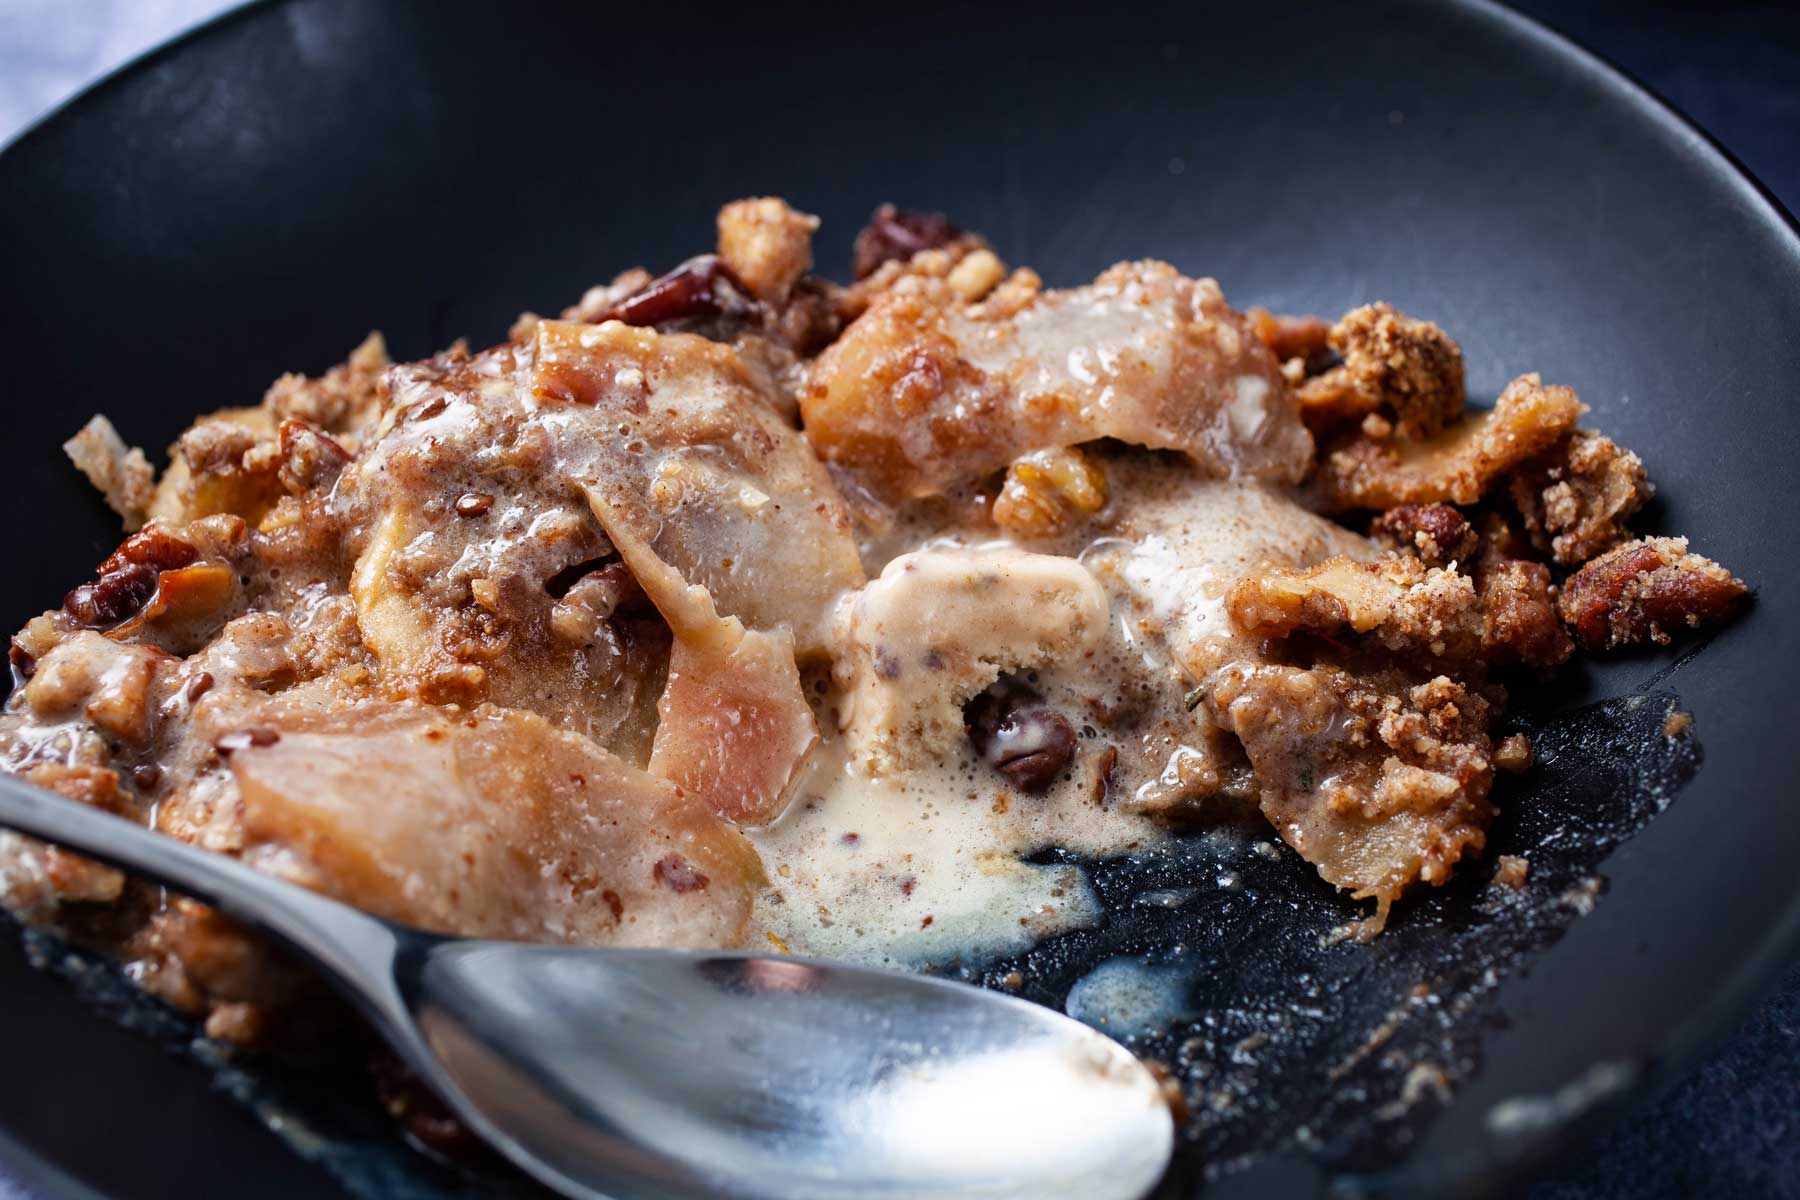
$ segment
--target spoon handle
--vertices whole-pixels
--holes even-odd
[[[393,981],[393,964],[403,933],[396,927],[225,856],[206,851],[0,772],[0,825],[154,880],[214,907],[238,922],[267,932],[316,965],[384,1025],[405,1024],[404,1007]]]

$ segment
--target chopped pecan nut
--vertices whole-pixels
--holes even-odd
[[[899,210],[893,204],[882,204],[872,216],[869,223],[855,239],[853,273],[855,279],[862,280],[888,261],[904,261],[919,251],[945,246],[963,235],[943,214]]]
[[[1515,661],[1534,667],[1553,667],[1567,660],[1575,649],[1557,614],[1554,591],[1547,566],[1510,558],[1485,567],[1478,574],[1478,595],[1484,621],[1483,645],[1490,662],[1499,663]]]
[[[1530,547],[1509,522],[1494,512],[1484,517],[1479,552],[1472,567],[1482,614],[1484,656],[1493,665],[1521,664],[1541,668],[1554,667],[1570,658],[1575,647],[1563,624],[1556,605],[1556,592],[1547,566],[1529,559]]]
[[[1747,591],[1746,585],[1717,563],[1689,551],[1686,538],[1642,538],[1618,547],[1587,563],[1565,582],[1560,600],[1560,612],[1584,647],[1599,650],[1646,642],[1668,644],[1673,632],[1726,618]]]
[[[1478,547],[1477,535],[1467,519],[1455,508],[1442,504],[1404,505],[1389,510],[1375,519],[1369,530],[1369,537],[1396,551],[1413,554],[1428,566],[1442,567],[1454,562],[1468,562]]]

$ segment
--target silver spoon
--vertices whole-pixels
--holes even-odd
[[[570,1196],[611,1198],[744,1197],[796,1200],[829,1197],[1136,1198],[1160,1178],[1172,1151],[1173,1123],[1156,1081],[1128,1052],[1083,1024],[1021,1000],[942,980],[803,959],[720,952],[575,949],[450,938],[383,921],[244,865],[0,774],[0,824],[158,880],[273,936],[310,962],[360,1009],[412,1069],[491,1145],[540,1181]]]

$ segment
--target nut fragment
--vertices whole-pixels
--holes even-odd
[[[1501,740],[1496,747],[1493,756],[1494,765],[1499,769],[1511,772],[1520,772],[1530,768],[1534,761],[1534,752],[1528,737],[1523,734],[1512,734]]]
[[[950,272],[945,280],[963,301],[973,302],[982,299],[1006,277],[1006,265],[991,251],[984,247],[970,252]]]
[[[759,315],[760,307],[716,255],[699,255],[687,261],[595,315],[592,324],[616,319],[630,325],[659,327],[724,319],[748,321]]]
[[[64,609],[80,623],[90,628],[106,628],[120,623],[138,613],[156,592],[159,573],[192,564],[199,555],[194,545],[153,524],[128,538],[96,568],[97,578],[70,591],[64,598]]]
[[[1015,460],[1008,469],[1006,480],[992,508],[994,521],[1004,529],[1021,537],[1038,538],[1058,535],[1072,526],[1075,517],[1095,514],[1104,507],[1108,496],[1105,475],[1075,447],[1038,450]]]
[[[281,422],[278,432],[278,445],[282,461],[276,474],[283,487],[290,493],[297,494],[310,490],[330,488],[350,460],[349,452],[332,437],[305,421],[290,418]]]
[[[758,298],[777,305],[785,300],[795,283],[812,267],[811,238],[819,225],[818,217],[796,211],[779,198],[763,197],[737,201],[722,208],[717,220],[719,258]]]
[[[1587,563],[1565,582],[1559,602],[1561,614],[1584,646],[1598,651],[1647,641],[1667,645],[1673,631],[1723,619],[1749,589],[1718,563],[1689,552],[1686,538],[1650,538],[1627,543]]]
[[[885,262],[896,260],[903,262],[919,251],[944,246],[961,236],[961,231],[942,214],[904,211],[885,203],[872,216],[869,223],[857,236],[854,248],[854,278],[860,280],[870,275]]]
[[[154,596],[158,576],[155,570],[142,564],[130,563],[70,591],[64,598],[64,609],[81,624],[90,628],[104,628],[121,623],[139,611]]]
[[[1478,544],[1477,536],[1465,517],[1453,507],[1442,504],[1404,505],[1388,510],[1375,519],[1369,530],[1369,536],[1393,550],[1414,553],[1428,566],[1441,567],[1453,562],[1466,562],[1474,555]]]

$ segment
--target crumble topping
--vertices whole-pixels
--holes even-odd
[[[395,365],[375,334],[322,377],[281,376],[257,405],[204,415],[175,443],[162,478],[99,417],[67,446],[132,534],[9,646],[16,687],[0,720],[0,766],[53,790],[398,920],[456,933],[601,945],[758,945],[892,962],[1013,948],[1094,917],[1080,872],[1031,858],[1052,846],[1100,856],[1154,847],[1173,831],[1261,814],[1329,882],[1377,905],[1357,934],[1372,937],[1409,887],[1441,884],[1484,847],[1494,772],[1530,769],[1530,745],[1490,735],[1511,677],[1725,618],[1747,588],[1675,537],[1633,540],[1627,523],[1652,492],[1638,457],[1576,423],[1587,409],[1570,389],[1521,374],[1488,410],[1466,410],[1462,350],[1441,328],[1377,302],[1326,322],[1231,308],[1217,283],[1154,261],[1120,263],[1083,287],[1052,289],[943,217],[882,207],[856,241],[854,282],[842,287],[813,274],[814,218],[768,196],[722,209],[716,248],[662,272],[625,270],[551,319],[525,313],[500,344]],[[145,987],[239,1042],[277,1037],[306,980],[216,912],[28,839],[0,834],[0,900],[119,955]],[[1495,878],[1522,885],[1525,867],[1502,862]]]

